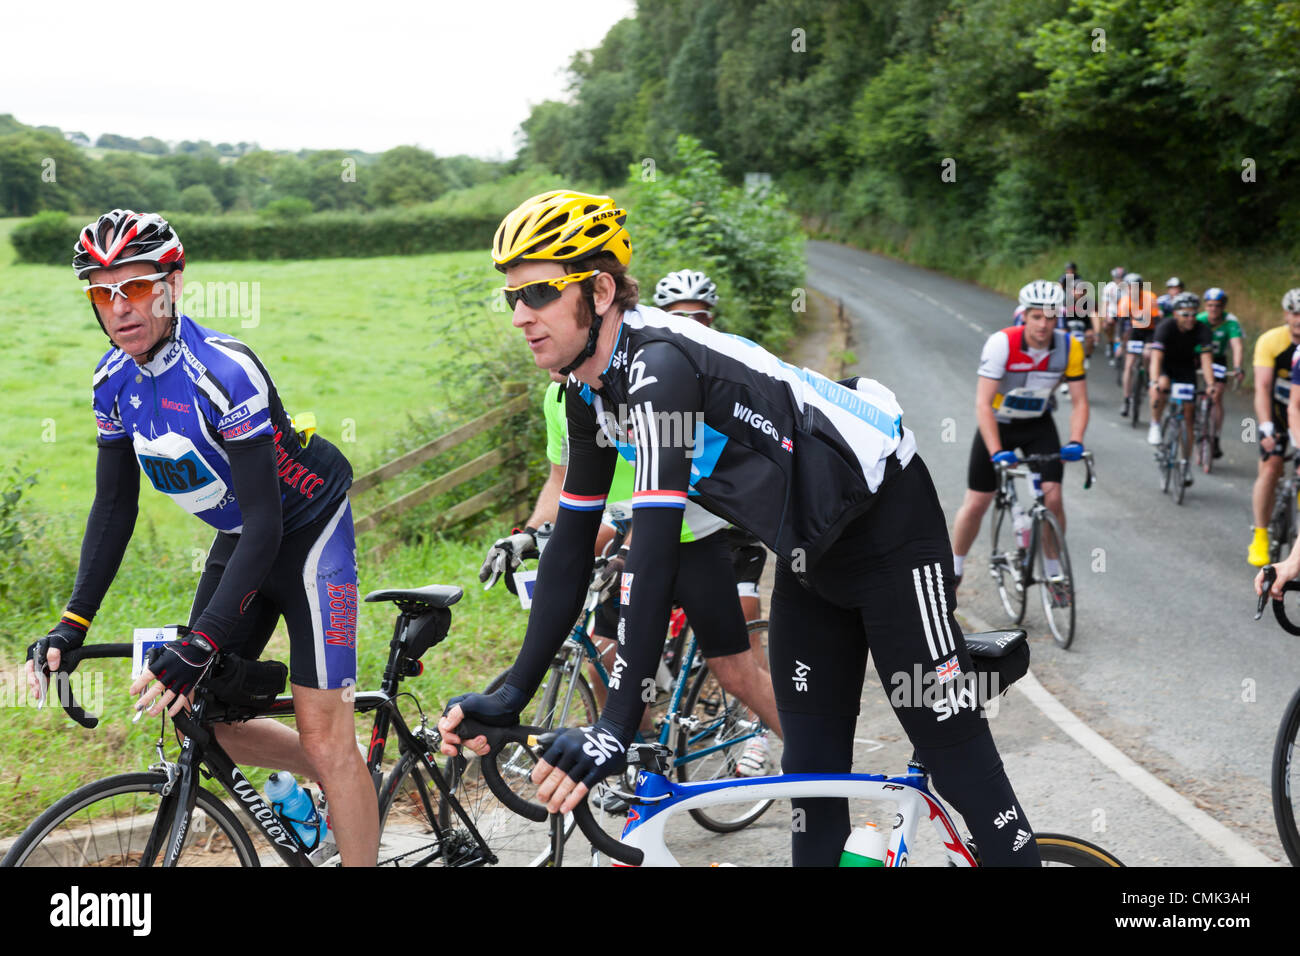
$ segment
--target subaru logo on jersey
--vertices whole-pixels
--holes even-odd
[[[173,459],[143,455],[139,456],[141,466],[155,488],[166,494],[188,493],[203,488],[215,481],[216,477],[198,455],[191,450],[179,458]]]
[[[620,603],[625,607],[629,605],[630,601],[630,591],[634,577],[633,573],[627,572],[622,572],[620,582]]]

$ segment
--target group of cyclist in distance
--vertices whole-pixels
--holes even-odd
[[[606,508],[632,515],[632,532],[603,560],[602,576],[619,582],[598,619],[613,679],[596,725],[560,732],[533,772],[539,796],[554,811],[570,811],[597,781],[624,768],[629,744],[646,719],[641,689],[655,671],[673,603],[684,606],[719,683],[747,703],[782,740],[784,772],[849,772],[868,650],[885,685],[898,673],[974,673],[954,610],[964,557],[991,497],[993,468],[1016,448],[1081,458],[1088,413],[1083,360],[1109,326],[1074,301],[1068,283],[1034,282],[1020,292],[1021,321],[990,336],[981,356],[969,485],[951,540],[934,485],[893,392],[877,381],[857,376],[837,382],[787,363],[747,340],[715,329],[717,286],[699,271],[676,271],[656,283],[653,307],[640,302],[625,211],[608,197],[557,189],[530,198],[505,217],[493,238],[492,261],[508,282],[503,294],[536,365],[554,379],[543,400],[551,471],[528,521],[491,545],[479,577],[489,583],[533,553],[548,522],[526,633],[507,681],[496,692],[453,697],[438,725],[445,753],[487,750],[483,737],[463,741],[455,731],[465,715],[492,725],[516,724],[582,607],[597,555],[613,532],[601,521]],[[98,429],[96,485],[74,586],[59,622],[28,649],[27,676],[35,692],[64,652],[82,645],[120,564],[135,525],[141,471],[157,489],[216,531],[187,624],[177,639],[151,653],[145,672],[130,686],[139,710],[178,712],[219,653],[258,658],[281,617],[287,627],[298,732],[271,720],[219,726],[218,740],[236,762],[285,770],[322,782],[344,866],[373,864],[378,849],[377,797],[356,746],[347,687],[356,682],[356,567],[347,458],[323,437],[295,430],[265,366],[247,345],[178,313],[186,255],[174,229],[158,215],[115,209],[86,226],[75,245],[73,268],[111,345],[93,374],[93,406]],[[987,865],[1039,865],[1035,843],[996,824],[1011,813],[1031,832],[977,703],[941,711],[920,698],[891,697],[891,706],[935,784],[961,813]],[[851,828],[845,800],[794,801],[804,824],[791,835],[795,865],[835,865]],[[757,584],[768,548],[776,555],[767,659],[751,644],[744,624],[761,616]],[[1061,381],[1071,394],[1070,441],[1062,448],[1049,411]],[[736,773],[753,776],[769,769],[766,742],[757,737],[737,763]],[[1300,289],[1285,300],[1293,354],[1300,326]],[[1044,474],[1047,502],[1062,520],[1059,471]],[[1154,380],[1165,383],[1185,370],[1171,361]]]

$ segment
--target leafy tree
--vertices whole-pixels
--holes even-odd
[[[200,183],[189,186],[181,191],[178,200],[178,206],[181,211],[198,214],[213,214],[220,211],[220,204],[213,192],[208,186]]]
[[[432,153],[413,146],[400,146],[384,152],[366,172],[368,201],[375,206],[407,205],[432,201],[448,187],[438,159]]]

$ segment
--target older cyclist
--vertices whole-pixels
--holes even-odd
[[[660,654],[678,562],[682,510],[688,497],[754,532],[779,555],[770,634],[771,666],[785,744],[782,765],[787,772],[843,772],[851,768],[854,733],[868,651],[887,687],[892,676],[972,667],[953,609],[954,596],[946,567],[951,550],[936,492],[891,392],[868,378],[841,384],[782,362],[753,343],[637,303],[637,289],[626,273],[632,250],[623,211],[607,198],[557,190],[530,198],[506,217],[494,238],[493,260],[506,275],[514,317],[539,366],[570,374],[569,461],[556,527],[542,558],[527,634],[509,681],[498,693],[455,698],[439,724],[446,753],[465,743],[479,753],[487,748],[482,737],[464,741],[455,733],[464,714],[492,723],[514,724],[578,612],[620,437],[636,446],[635,537],[621,582],[626,591],[620,616],[628,661],[596,726],[562,732],[533,773],[540,797],[555,811],[569,811],[600,778],[621,769],[642,708],[640,693]],[[890,695],[895,713],[942,792],[958,807],[988,864],[1037,866],[1040,859],[975,697],[962,696],[955,708],[932,706],[923,695]],[[795,864],[835,865],[851,828],[846,800],[794,801],[803,824],[791,837]]]
[[[72,263],[78,278],[89,280],[88,294],[95,316],[113,346],[97,364],[93,378],[93,408],[98,430],[96,486],[73,592],[58,624],[30,647],[25,671],[39,693],[37,669],[57,671],[63,652],[80,646],[119,568],[136,521],[141,472],[157,490],[216,530],[196,591],[187,632],[155,651],[130,692],[143,695],[136,708],[177,714],[220,651],[250,659],[258,658],[283,615],[290,640],[290,670],[298,733],[274,720],[216,726],[217,737],[235,762],[289,770],[319,780],[328,793],[338,847],[345,865],[374,865],[378,851],[378,819],[375,789],[357,749],[349,685],[355,684],[357,582],[352,520],[347,495],[353,473],[346,458],[325,439],[296,433],[266,368],[247,345],[178,313],[185,257],[180,239],[162,216],[115,209],[82,229]]]

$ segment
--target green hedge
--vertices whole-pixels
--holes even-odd
[[[211,261],[334,258],[419,254],[489,247],[500,218],[494,214],[445,214],[418,208],[361,214],[357,213],[327,212],[289,219],[254,216],[202,216],[179,214],[167,216],[182,238],[190,260]],[[69,265],[79,229],[83,223],[59,212],[44,212],[15,227],[10,236],[20,262]]]

